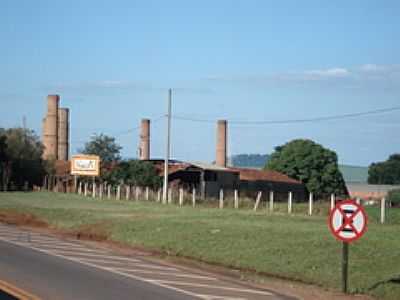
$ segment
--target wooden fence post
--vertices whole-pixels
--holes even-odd
[[[121,187],[120,183],[117,187],[116,199],[119,200],[121,199]]]
[[[192,206],[195,207],[196,205],[196,190],[197,189],[193,188],[192,193]]]
[[[181,187],[179,190],[179,206],[183,206],[183,195],[184,197],[183,193],[183,189]]]
[[[256,201],[255,203],[254,210],[255,212],[258,208],[260,201],[261,201],[262,193],[260,190],[257,195]]]
[[[293,195],[292,197],[292,192],[289,192],[288,197],[288,213],[291,214],[292,212],[292,201],[293,199],[292,200]]]
[[[237,209],[239,208],[239,202],[238,191],[236,188],[234,191],[234,208]]]
[[[308,211],[309,216],[312,216],[313,210],[313,194],[314,193],[310,192],[309,197],[309,213]]]
[[[82,182],[81,181],[79,182],[78,193],[80,195],[82,195]]]
[[[131,191],[130,185],[126,185],[125,188],[125,192],[126,200],[130,200],[130,189]]]
[[[145,193],[147,194],[145,194],[146,200],[147,201],[149,201],[149,187],[146,187]]]
[[[89,183],[85,182],[84,187],[84,196],[87,197],[88,193],[88,184]]]
[[[172,195],[172,188],[169,188],[168,191],[168,196],[167,203],[170,204],[173,202]]]
[[[381,200],[381,213],[380,220],[381,224],[384,224],[385,222],[386,211],[385,213],[386,206],[386,200],[384,196]]]
[[[330,206],[331,210],[333,210],[335,206],[335,194],[331,194],[331,199]]]
[[[269,198],[269,211],[272,213],[274,209],[274,192],[272,191],[270,191]]]
[[[159,187],[157,194],[157,202],[160,203],[161,201],[161,190]]]
[[[99,186],[99,198],[102,199],[103,197],[103,192],[104,186],[102,182]]]
[[[139,199],[139,187],[137,186],[135,186],[135,201],[138,201]]]
[[[93,182],[92,191],[92,197],[95,198],[96,196],[96,182]]]
[[[223,209],[224,205],[224,193],[223,189],[220,189],[219,198],[219,208],[222,209]]]
[[[107,198],[110,199],[111,199],[111,184],[108,184],[107,187]]]

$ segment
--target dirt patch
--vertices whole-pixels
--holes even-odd
[[[39,228],[45,228],[49,227],[48,223],[44,221],[39,219],[33,215],[32,214],[24,213],[6,212],[2,211],[4,212],[0,212],[0,222],[12,225],[27,226]]]
[[[103,223],[87,224],[82,225],[75,229],[64,232],[61,232],[66,236],[75,238],[79,240],[86,240],[95,241],[99,242],[108,241],[110,236],[111,236],[110,229],[109,229],[111,225],[107,223],[101,222]]]

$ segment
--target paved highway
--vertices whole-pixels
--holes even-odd
[[[233,300],[256,299],[291,299],[268,290],[255,288],[233,280],[225,279],[210,273],[202,272],[184,267],[167,265],[143,256],[127,256],[114,253],[109,249],[95,248],[75,240],[60,239],[56,236],[28,231],[17,227],[0,224],[0,279],[14,285],[43,299],[58,300],[94,299],[98,300],[123,299],[177,299]]]

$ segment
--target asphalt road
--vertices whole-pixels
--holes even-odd
[[[101,248],[94,248],[78,241],[61,239],[55,236],[27,231],[13,226],[0,224],[0,279],[14,285],[43,299],[58,300],[94,299],[98,300],[123,299],[149,299],[153,300],[162,299],[203,299],[207,300],[228,299],[234,300],[253,299],[290,299],[270,291],[252,287],[239,282],[222,278],[213,274],[178,266],[171,266],[149,258],[140,256],[126,256],[114,253],[110,250]]]

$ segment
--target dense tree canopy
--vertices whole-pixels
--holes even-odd
[[[26,182],[30,185],[40,185],[45,174],[45,164],[42,159],[43,147],[39,139],[32,130],[20,128],[11,128],[9,129],[0,129],[0,162],[1,184],[4,190],[8,189],[11,185],[12,188],[22,188]]]
[[[104,134],[97,135],[93,135],[90,141],[86,143],[83,149],[77,150],[83,154],[94,155],[98,155],[101,161],[100,164],[100,175],[102,179],[107,181],[112,179],[111,170],[116,167],[121,159],[120,150],[123,148],[115,142],[115,138]]]
[[[385,162],[372,163],[369,168],[369,172],[368,183],[373,184],[391,184],[395,185],[400,184],[400,154],[393,154]]]
[[[1,163],[7,160],[7,137],[3,132],[3,135],[0,135],[0,164]],[[0,130],[0,134],[1,134],[1,128]]]
[[[80,152],[86,154],[99,155],[101,160],[101,179],[109,183],[116,184],[122,183],[131,185],[155,187],[161,186],[161,178],[159,177],[153,164],[144,161],[134,160],[121,161],[120,150],[123,148],[115,142],[115,138],[103,134],[92,136],[90,141],[86,143],[84,148]]]
[[[332,193],[339,195],[347,195],[347,191],[343,177],[338,167],[338,161],[336,153],[310,140],[297,139],[275,148],[275,152],[271,156],[264,169],[276,170],[285,174],[304,183],[309,191],[314,193],[316,196],[325,197]]]
[[[127,161],[123,161],[113,167],[111,171],[105,174],[104,178],[107,182],[115,184],[120,183],[139,186],[147,186],[156,188],[161,185],[161,177],[159,177],[155,168],[153,164],[149,162],[137,160],[129,160]]]
[[[89,142],[87,142],[82,150],[80,150],[81,153],[86,154],[96,155],[100,156],[101,162],[106,164],[119,161],[121,160],[120,151],[123,148],[115,142],[115,138],[102,134],[94,135]]]

